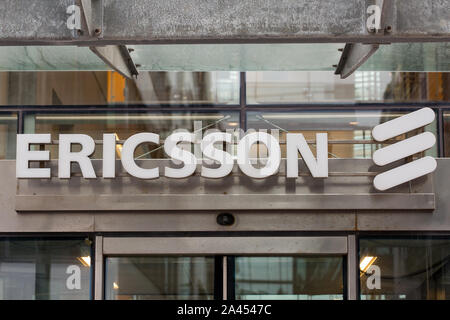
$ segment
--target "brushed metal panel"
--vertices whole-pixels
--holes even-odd
[[[208,237],[170,238],[172,237],[157,238],[103,237],[103,255],[144,255],[157,254],[210,255],[238,255],[242,254],[251,255],[256,255],[315,254],[347,254],[347,237],[273,237],[269,238],[265,237]]]
[[[57,211],[61,212],[68,211],[149,211],[204,210],[257,210],[261,211],[272,210],[397,210],[433,210],[435,207],[434,194],[363,194],[351,195],[334,194],[284,195],[261,194],[225,195],[208,195],[201,194],[197,195],[72,195],[24,196],[20,195],[16,196],[16,211],[21,212]]]
[[[127,175],[119,163],[117,167],[117,177],[113,179],[104,179],[100,178],[86,180],[79,176],[66,180],[54,178],[48,180],[42,179],[21,179],[17,181],[16,210],[20,212],[31,211],[157,211],[192,210],[385,210],[431,210],[435,209],[432,179],[432,175],[420,178],[411,183],[401,185],[386,192],[378,192],[372,185],[373,176],[366,173],[378,173],[381,169],[370,160],[352,159],[329,159],[330,177],[323,179],[311,178],[303,161],[299,162],[302,176],[297,179],[288,179],[285,175],[285,160],[283,160],[278,174],[264,179],[252,179],[242,174],[236,166],[231,174],[221,179],[206,179],[197,174],[184,179],[172,179],[164,177],[151,180],[136,179]],[[141,160],[139,165],[146,168],[159,167],[162,173],[164,167],[170,165],[167,160]],[[94,159],[93,164],[99,177],[102,162]],[[55,173],[57,163],[53,160],[49,165]],[[382,168],[386,170],[404,162],[401,161]],[[75,170],[75,176],[80,172]]]
[[[409,210],[401,210],[394,214],[388,211],[376,213],[368,212],[358,212],[356,226],[358,230],[367,231],[450,231],[450,181],[449,177],[450,169],[450,159],[447,158],[443,159],[436,159],[438,164],[434,176],[433,180],[435,195],[435,209],[432,214],[425,215],[420,212],[416,212]]]

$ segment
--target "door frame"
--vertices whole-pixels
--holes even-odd
[[[160,237],[120,237],[96,236],[95,245],[95,273],[94,294],[95,300],[104,300],[104,259],[109,256],[146,255],[218,255],[223,256],[223,299],[227,300],[227,256],[244,255],[250,256],[273,255],[339,255],[346,256],[347,260],[345,273],[347,284],[347,299],[354,301],[357,297],[357,248],[355,234],[346,236],[335,236],[263,237],[241,237]]]

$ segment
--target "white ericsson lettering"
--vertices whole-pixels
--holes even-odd
[[[59,148],[58,171],[58,177],[61,179],[69,179],[71,176],[71,164],[74,162],[79,164],[83,177],[87,179],[95,179],[96,176],[90,157],[95,151],[95,141],[90,136],[82,134],[59,134]],[[75,143],[81,146],[81,150],[77,152],[72,152],[72,147]]]
[[[40,151],[34,151],[30,150],[30,145],[35,144],[51,144],[51,134],[18,134],[17,137],[17,145],[16,174],[17,178],[51,178],[51,168],[29,168],[29,161],[50,161],[50,151],[46,150]]]
[[[171,178],[185,178],[194,174],[198,165],[201,166],[201,176],[207,178],[221,178],[230,174],[236,162],[243,173],[249,177],[259,179],[268,177],[277,173],[281,162],[281,149],[277,138],[273,135],[263,131],[251,132],[238,139],[237,154],[233,155],[228,146],[233,143],[235,136],[227,132],[209,132],[201,141],[195,134],[184,131],[172,133],[164,142],[164,151],[178,167],[164,167],[164,176]],[[97,178],[90,156],[95,152],[95,142],[90,136],[82,134],[60,134],[59,142],[58,179],[71,179],[72,171],[72,163],[77,163],[81,170],[82,177],[89,179]],[[287,178],[298,178],[298,152],[302,156],[313,177],[328,177],[327,134],[322,133],[316,135],[316,159],[302,134],[287,134]],[[37,145],[52,144],[51,134],[17,134],[17,148],[16,177],[23,179],[34,178],[47,179],[51,178],[51,168],[44,168],[30,167],[30,162],[50,161],[50,152],[32,150]],[[159,168],[143,168],[141,163],[136,162],[135,151],[138,146],[145,143],[160,144],[160,135],[153,133],[138,133],[127,139],[123,144],[120,159],[123,167],[131,176],[141,179],[155,179],[161,177]],[[116,177],[116,147],[117,143],[115,134],[107,133],[103,135],[102,177],[108,180]],[[259,157],[254,156],[254,144],[264,145],[266,150],[260,153]],[[192,145],[199,144],[201,153],[200,158],[190,151]],[[72,151],[73,145],[78,145],[79,152]],[[223,144],[227,145],[226,151]]]
[[[287,178],[298,178],[298,165],[297,152],[300,152],[313,177],[322,178],[328,177],[328,144],[327,133],[318,133],[316,136],[316,148],[317,160],[314,159],[314,156],[305,139],[303,134],[287,134]]]

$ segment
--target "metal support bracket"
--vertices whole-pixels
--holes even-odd
[[[110,45],[106,46],[90,46],[91,51],[97,55],[103,62],[125,77],[131,79],[139,74],[135,64],[133,61],[128,49],[125,45]],[[81,9],[87,29],[89,37],[101,38],[103,31],[103,17],[104,15],[103,0],[80,0]]]
[[[103,7],[103,0],[80,0],[81,4],[81,10],[85,21],[89,36],[94,37],[101,38],[103,30],[103,14],[104,16]]]
[[[341,79],[345,79],[352,74],[362,65],[378,50],[379,46],[378,44],[364,44],[356,43],[354,44],[346,44],[344,48],[338,65],[337,66],[335,73],[340,75]]]
[[[377,41],[378,38],[393,31],[393,24],[395,12],[394,7],[394,0],[374,0],[373,5],[377,6],[380,10],[379,24],[377,28],[373,29],[368,29],[367,31],[374,34],[374,44],[354,43],[347,43],[342,51],[342,54],[339,62],[336,68],[335,74],[340,75],[341,79],[345,79],[352,74],[372,56],[378,49],[382,41]]]
[[[99,57],[109,66],[116,71],[125,77],[131,79],[135,76],[138,76],[139,73],[129,53],[129,51],[125,45],[120,45],[118,46],[90,47],[91,51],[95,53]]]

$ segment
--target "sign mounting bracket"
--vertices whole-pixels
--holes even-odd
[[[124,45],[108,45],[106,46],[90,46],[91,51],[99,57],[106,64],[125,77],[131,79],[139,74],[139,73],[127,47]],[[89,37],[102,38],[103,30],[103,19],[104,13],[103,0],[80,0],[82,14],[85,22]]]
[[[375,40],[383,36],[383,35],[391,33],[393,30],[393,24],[395,12],[394,3],[396,1],[390,0],[374,0],[372,4],[367,9],[367,13],[371,15],[367,18],[367,32],[374,35],[374,43],[347,43],[342,51],[342,54],[339,62],[336,66],[335,74],[340,76],[342,80],[348,77],[352,74],[362,65],[379,49],[380,44],[385,42]]]

